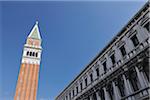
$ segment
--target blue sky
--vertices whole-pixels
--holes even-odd
[[[37,20],[39,21],[39,25],[42,38],[42,45],[43,49],[42,58],[40,69],[39,84],[37,98],[39,99],[52,100],[65,88],[96,55],[101,49],[107,45],[107,44],[121,29],[145,3],[144,1],[137,1],[139,2],[131,1],[121,1],[106,1],[108,2],[100,1],[83,1],[74,2],[64,1],[59,1],[55,2],[53,1],[37,2],[33,2],[30,1],[26,2],[0,2],[0,100],[9,100],[13,99],[14,94],[21,61],[23,46],[30,31]]]

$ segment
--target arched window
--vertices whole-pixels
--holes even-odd
[[[135,73],[135,70],[130,70],[129,73],[129,81],[130,81],[134,91],[138,91],[140,89],[140,85],[137,75],[137,73]]]
[[[36,53],[36,57],[38,57],[38,53]]]
[[[27,51],[26,55],[28,56],[29,55],[29,51]]]
[[[35,52],[34,53],[33,51],[32,56],[35,56]]]
[[[30,56],[32,56],[32,52],[30,52]]]
[[[95,100],[99,100],[98,99],[96,95],[96,93],[93,94],[93,99]]]
[[[117,85],[120,92],[121,97],[124,97],[125,95],[125,85],[123,79],[120,77],[118,77],[117,81]]]

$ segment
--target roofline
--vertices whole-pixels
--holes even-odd
[[[62,95],[64,91],[68,89],[68,88],[72,83],[76,81],[76,78],[77,80],[79,76],[88,68],[89,68],[90,65],[102,54],[103,54],[103,53],[112,43],[116,41],[116,40],[126,29],[126,28],[133,20],[134,19],[139,15],[140,15],[143,10],[144,9],[148,6],[150,6],[149,3],[150,5],[150,1],[147,1],[139,11],[126,23],[128,24],[124,24],[126,25],[118,32],[116,36],[114,36],[114,38],[109,42],[108,43],[101,51],[97,54],[89,64],[88,63],[84,69],[83,67],[83,69],[75,78],[70,84],[69,82],[69,85],[61,92],[60,93],[56,98],[57,98]]]

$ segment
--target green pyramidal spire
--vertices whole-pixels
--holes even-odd
[[[38,26],[38,21],[36,21],[36,23],[33,28],[28,37],[28,38],[39,39],[41,40],[41,38]]]

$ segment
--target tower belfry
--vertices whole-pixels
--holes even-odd
[[[38,23],[39,22],[36,22],[33,28],[27,38],[26,42],[24,46],[23,52],[21,65],[20,67],[20,71],[18,77],[17,85],[16,86],[16,90],[14,98],[14,100],[36,100],[36,96],[38,87],[38,81],[40,65],[41,58],[41,54],[42,50],[41,43],[42,42],[39,30]]]

